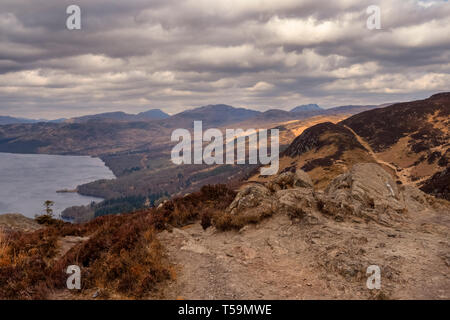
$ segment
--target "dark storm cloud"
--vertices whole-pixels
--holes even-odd
[[[376,103],[422,97],[437,91],[447,90],[450,83],[450,20],[450,7],[443,1],[391,0],[341,0],[337,1],[297,0],[151,0],[129,0],[125,1],[99,0],[3,0],[0,4],[0,114],[53,118],[116,110],[135,112],[157,107],[173,112],[204,104],[221,103],[264,109],[276,107],[289,108],[298,104],[313,102],[328,106],[341,104]],[[82,31],[69,31],[65,27],[67,5],[78,4],[82,11]],[[366,8],[374,3],[382,8],[382,30],[369,31],[366,27]]]

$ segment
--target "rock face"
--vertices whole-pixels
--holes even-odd
[[[405,203],[403,202],[396,184],[392,177],[381,166],[371,163],[364,164],[356,164],[350,171],[335,178],[326,189],[324,193],[318,196],[319,203],[319,207],[322,212],[333,216],[339,220],[349,215],[365,218],[369,217],[376,220],[387,218],[379,215],[396,215],[402,214],[406,209]]]
[[[319,221],[320,219],[317,208],[317,202],[315,198],[314,192],[312,188],[294,188],[296,189],[282,190],[276,192],[275,197],[277,199],[276,204],[276,212],[286,214],[295,220],[302,220],[310,224],[313,224]]]
[[[337,194],[343,190],[349,190],[352,197],[356,200],[366,202],[370,200],[373,202],[398,201],[399,197],[399,192],[395,182],[391,176],[383,169],[379,165],[372,163],[366,163],[362,164],[357,164],[348,172],[335,178],[329,185],[326,190],[326,193],[331,194]]]
[[[307,188],[313,188],[313,183],[311,179],[307,173],[300,169],[298,169],[293,172],[289,171],[280,174],[270,181],[267,186],[270,190],[275,191],[298,187]]]
[[[256,184],[250,184],[245,186],[239,191],[234,200],[230,205],[227,211],[232,214],[244,213],[245,214],[263,214],[268,211],[272,209],[273,204],[274,200],[271,191],[263,185],[254,183]]]
[[[389,224],[405,219],[408,211],[423,211],[430,207],[427,196],[417,188],[409,186],[399,188],[390,174],[383,169],[380,165],[372,163],[355,164],[351,170],[334,178],[323,193],[314,191],[311,180],[306,172],[299,170],[295,172],[285,172],[275,177],[265,185],[259,184],[251,184],[244,187],[238,194],[228,210],[231,214],[263,214],[271,210],[276,213],[283,213],[288,215],[292,218],[299,219],[309,223],[315,223],[326,217],[332,218],[338,221],[359,218],[365,220],[372,220],[382,224]]]

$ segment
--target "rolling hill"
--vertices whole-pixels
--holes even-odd
[[[352,129],[357,135],[364,139],[380,161],[392,164],[401,180],[405,183],[409,183],[419,186],[427,184],[427,180],[437,173],[442,172],[449,167],[450,159],[450,93],[440,93],[423,100],[395,104],[391,106],[361,113],[344,120],[340,124]]]

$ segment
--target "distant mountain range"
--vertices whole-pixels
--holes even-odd
[[[42,119],[35,119],[19,118],[7,116],[0,116],[0,125],[14,124],[18,124],[22,123],[26,124],[27,123],[37,123],[42,122],[57,123],[65,121],[65,119],[48,120]]]
[[[322,115],[346,113],[353,114],[364,111],[383,106],[370,105],[342,106],[328,109],[324,109],[315,104],[310,104],[298,106],[289,111],[277,109],[272,109],[264,112],[243,108],[237,108],[223,104],[215,104],[187,110],[171,116],[159,109],[153,109],[136,114],[131,114],[120,111],[81,116],[68,119],[58,119],[54,120],[38,119],[30,119],[7,116],[0,116],[0,125],[19,124],[50,123],[83,123],[95,121],[104,121],[108,122],[121,121],[135,122],[157,120],[164,120],[164,127],[170,127],[175,126],[182,127],[191,126],[193,120],[201,120],[208,126],[214,126],[218,127],[232,123],[244,122],[248,120],[253,120],[256,122],[269,122],[286,121],[300,119],[318,115]]]
[[[75,118],[59,123],[40,122],[36,123],[20,123],[0,125],[0,152],[75,155],[88,155],[100,157],[118,178],[106,184],[96,183],[79,189],[80,193],[106,198],[140,195],[147,192],[154,194],[167,192],[171,194],[186,190],[191,191],[203,184],[235,179],[238,175],[246,173],[247,168],[240,166],[224,166],[207,172],[207,166],[183,166],[174,168],[170,160],[170,152],[173,145],[171,135],[174,129],[181,128],[191,129],[195,120],[202,120],[204,130],[211,128],[273,128],[289,121],[291,129],[282,131],[282,142],[289,143],[295,136],[297,131],[296,126],[300,128],[307,123],[306,119],[315,117],[316,121],[325,121],[329,119],[343,119],[355,113],[345,108],[341,109],[291,112],[280,110],[258,111],[218,104],[192,109],[170,116],[159,110],[153,110],[135,115],[131,115],[123,112],[114,112]],[[360,105],[360,109],[371,109]],[[327,112],[331,112],[329,118]]]
[[[0,125],[12,124],[21,123],[33,123],[37,121],[21,118],[16,118],[8,116],[0,116]]]
[[[27,119],[11,120],[6,124],[0,126],[0,152],[33,153],[90,155],[96,156],[139,149],[151,149],[156,152],[155,148],[167,149],[172,131],[177,128],[184,128],[189,129],[193,127],[193,121],[202,121],[204,129],[215,127],[220,128],[228,127],[233,128],[259,128],[275,126],[280,123],[295,120],[302,120],[316,116],[343,115],[348,116],[359,112],[376,108],[378,106],[348,106],[317,110],[292,112],[275,109],[263,112],[242,108],[235,108],[229,105],[219,104],[187,110],[171,116],[157,109],[137,114],[128,114],[124,112],[114,112],[83,116],[66,120],[56,121],[31,120]]]
[[[156,120],[165,119],[171,117],[166,113],[158,109],[152,109],[147,111],[136,114],[129,114],[121,111],[96,114],[83,116],[69,119],[67,122],[75,123],[79,123],[91,121],[141,121]]]
[[[324,109],[320,108],[317,104],[308,104],[304,105],[298,106],[292,109],[291,112],[296,112],[313,111],[320,111]]]
[[[73,123],[81,123],[91,121],[140,121],[157,120],[169,118],[170,116],[166,113],[159,109],[152,109],[147,111],[136,114],[130,114],[120,111],[116,112],[112,112],[89,115],[78,117],[68,119],[64,118],[54,120],[40,119],[31,119],[7,116],[0,116],[0,125],[17,124],[49,123],[60,123],[64,122]]]
[[[164,119],[170,117],[168,114],[159,109],[153,109],[137,114],[138,117],[150,119]]]
[[[220,127],[226,125],[243,121],[257,117],[262,112],[243,108],[237,108],[223,104],[216,105],[209,105],[198,108],[187,110],[174,115],[162,122],[163,127],[191,128],[193,124],[193,121],[202,121],[204,127]]]

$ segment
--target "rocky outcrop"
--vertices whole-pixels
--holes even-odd
[[[324,193],[318,195],[319,209],[321,212],[334,217],[338,220],[345,219],[346,216],[352,216],[375,219],[380,222],[394,218],[392,217],[400,218],[407,208],[392,177],[381,166],[371,163],[364,164],[356,164],[350,171],[335,178],[326,189]]]
[[[228,208],[228,212],[233,215],[237,214],[258,215],[262,215],[272,210],[273,204],[275,200],[271,192],[268,188],[261,184],[252,183],[254,184],[245,185],[238,193],[233,201]]]
[[[320,220],[320,216],[317,209],[317,202],[312,188],[293,188],[295,189],[283,190],[277,191],[275,195],[276,201],[276,212],[286,214],[291,217],[295,221],[304,221],[310,224],[315,224]]]
[[[312,180],[308,174],[302,170],[301,169],[297,169],[295,173],[295,177],[294,186],[297,187],[311,188],[313,187],[313,183]]]
[[[311,179],[302,169],[295,172],[285,172],[275,177],[265,185],[261,184],[250,184],[244,187],[238,194],[228,210],[231,214],[243,214],[262,215],[271,210],[276,213],[284,213],[297,220],[301,220],[310,223],[316,223],[325,217],[332,218],[338,221],[359,218],[366,221],[371,220],[387,225],[400,221],[406,218],[409,211],[419,212],[431,208],[428,196],[418,189],[412,186],[398,187],[391,175],[383,169],[380,165],[372,163],[361,163],[353,166],[351,170],[335,178],[323,192],[317,192],[313,189]]]
[[[295,172],[290,171],[282,173],[267,183],[267,187],[272,191],[277,191],[291,188],[295,188],[299,187],[304,188],[313,188],[313,183],[311,179],[307,173],[300,169],[296,169]]]

